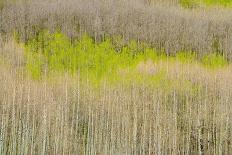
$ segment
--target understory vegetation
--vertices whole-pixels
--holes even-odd
[[[116,37],[112,39],[106,37],[104,41],[98,43],[94,43],[94,40],[86,34],[79,40],[71,40],[66,36],[60,32],[52,33],[45,31],[40,33],[37,37],[29,41],[24,45],[25,53],[26,68],[34,79],[40,79],[44,74],[48,75],[55,72],[62,73],[67,72],[71,74],[79,73],[85,78],[89,78],[94,81],[98,82],[106,77],[112,80],[118,80],[118,73],[123,70],[130,69],[134,69],[141,63],[146,63],[147,61],[153,65],[156,63],[165,62],[175,63],[176,62],[185,64],[186,63],[197,63],[202,66],[212,69],[222,68],[228,64],[227,60],[222,56],[214,53],[198,58],[196,53],[182,51],[173,56],[168,56],[163,52],[150,47],[147,43],[139,43],[133,40],[126,44],[121,37]],[[134,76],[131,76],[132,79]]]
[[[212,6],[217,7],[215,6],[231,7],[232,5],[232,1],[230,0],[180,0],[180,4],[184,7],[190,8],[202,6],[207,6],[207,7],[211,6],[212,8]]]
[[[0,154],[6,155],[11,154],[55,154],[122,155],[199,154],[221,155],[232,153],[232,80],[232,53],[231,35],[232,27],[229,17],[232,11],[222,8],[218,9],[219,13],[215,13],[210,10],[188,10],[175,6],[168,6],[148,5],[147,1],[120,1],[111,0],[107,1],[95,0],[84,1],[76,0],[67,0],[35,1],[8,2],[0,5],[0,126]],[[203,1],[207,5],[218,5],[218,1]],[[175,1],[186,5],[196,1]],[[220,5],[224,6],[231,5],[228,1],[221,1]]]
[[[230,138],[231,122],[230,102],[232,98],[231,89],[231,65],[222,56],[214,54],[198,58],[196,54],[187,52],[180,52],[174,56],[168,56],[150,47],[144,43],[131,42],[123,46],[119,46],[123,41],[119,38],[113,40],[107,37],[104,41],[96,43],[88,35],[84,35],[80,40],[72,40],[60,32],[52,33],[45,31],[26,43],[18,43],[13,39],[8,39],[1,45],[1,92],[1,126],[0,131],[1,135],[1,154],[37,154],[43,152],[43,154],[73,154],[77,152],[81,154],[174,154],[181,152],[180,154],[195,154],[199,153],[220,154],[231,152]]]

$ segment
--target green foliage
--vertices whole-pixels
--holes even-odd
[[[228,63],[226,59],[221,55],[215,54],[208,54],[210,55],[206,55],[202,58],[202,62],[204,65],[205,66],[208,68],[215,69],[223,67],[227,65]]]
[[[232,2],[231,0],[204,0],[204,3],[208,5],[216,5],[227,6],[231,6]]]
[[[230,0],[181,0],[180,3],[183,7],[188,8],[193,8],[201,5],[202,6],[216,6],[231,7],[232,5],[232,1]]]
[[[176,57],[177,61],[184,63],[191,63],[195,61],[196,61],[196,54],[192,52],[188,51],[187,52],[185,51],[181,52],[180,52],[176,54]]]
[[[95,45],[93,41],[88,35],[84,35],[80,40],[76,40],[73,44],[66,36],[61,33],[57,32],[51,35],[48,31],[44,31],[35,38],[29,41],[26,45],[27,70],[31,73],[34,79],[38,79],[42,76],[42,72],[48,71],[48,73],[57,72],[68,72],[72,74],[79,72],[82,77],[90,79],[93,81],[97,82],[103,78],[107,77],[112,80],[116,78],[117,70],[125,68],[132,66],[136,66],[141,60],[149,58],[157,59],[157,56],[154,50],[147,48],[144,51],[135,41],[131,41],[127,46],[122,47],[120,52],[116,51],[110,39],[106,39],[106,40]]]
[[[150,47],[143,43],[137,43],[136,41],[132,41],[121,47],[119,51],[115,48],[114,41],[109,38],[99,43],[95,43],[88,35],[84,35],[80,40],[70,41],[68,37],[59,32],[54,33],[52,34],[46,31],[40,33],[37,37],[30,41],[25,45],[26,69],[31,75],[33,79],[39,80],[44,76],[54,75],[54,73],[60,73],[62,74],[66,72],[73,75],[79,74],[82,80],[86,80],[86,79],[94,85],[99,85],[103,80],[116,84],[120,81],[128,84],[135,83],[157,87],[169,88],[174,83],[168,77],[168,73],[162,70],[156,70],[153,65],[161,62],[176,63],[174,62],[183,63],[193,63],[197,61],[195,54],[190,52],[180,52],[173,56],[167,56],[163,53],[159,52],[155,49]],[[224,58],[218,55],[207,55],[202,60],[203,64],[211,68],[223,67],[227,63]],[[155,70],[154,72],[145,74],[138,71],[138,66],[143,62],[144,62],[143,66],[139,68],[147,67],[148,71],[144,68],[145,72],[149,72],[149,66],[151,70]],[[147,60],[151,64],[146,64]]]
[[[180,4],[185,8],[192,8],[196,7],[199,3],[198,4],[197,0],[180,0]]]
[[[50,72],[68,72],[72,74],[79,72],[83,77],[92,79],[92,81],[96,80],[98,81],[104,76],[109,75],[113,75],[117,68],[125,66],[132,64],[132,54],[130,53],[131,49],[127,48],[122,49],[122,53],[117,53],[114,49],[112,44],[110,40],[108,39],[98,44],[94,44],[92,39],[86,35],[83,36],[82,39],[71,44],[70,40],[64,35],[58,32],[53,34],[49,34],[48,32],[43,32],[38,35],[38,37],[28,42],[26,46],[27,52],[26,51],[27,59],[27,68],[34,78],[40,78],[42,71],[46,70]]]
[[[41,57],[40,53],[35,53],[28,51],[26,52],[26,56],[25,56],[27,61],[26,66],[27,70],[31,75],[33,79],[38,80],[39,80],[42,74],[43,70],[42,71],[43,63],[44,61],[42,55]]]

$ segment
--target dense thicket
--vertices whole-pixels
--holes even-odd
[[[91,83],[92,77],[84,78],[81,70],[72,76],[64,73],[42,78],[41,80],[33,80],[27,76],[26,72],[42,62],[38,54],[33,55],[33,61],[27,62],[24,58],[23,49],[12,40],[0,47],[0,149],[0,154],[6,155],[11,154],[62,154],[79,155],[112,154],[116,155],[129,154],[139,155],[182,154],[210,154],[217,155],[232,153],[232,121],[231,105],[232,95],[232,66],[226,66],[213,71],[205,68],[195,61],[183,56],[175,60],[159,58],[157,62],[150,55],[150,59],[140,59],[133,67],[127,65],[119,70],[118,75],[122,78],[114,84],[110,84],[110,75],[105,78],[98,87],[93,87]],[[106,59],[115,61],[115,54],[110,54],[111,60],[106,53],[111,50],[105,42],[98,45],[88,44],[89,40],[81,40],[86,43],[77,46],[77,53],[69,54],[71,47],[67,47],[67,40],[65,44],[60,43],[60,34],[55,40],[49,43],[54,53],[50,57],[51,62],[48,66],[49,71],[57,71],[57,67],[61,68],[63,63],[67,71],[73,65],[68,66],[69,62],[73,63],[73,60],[69,61],[69,56],[77,59],[77,64],[85,64],[81,66],[91,75],[95,69],[99,74],[101,69],[108,69],[119,64],[112,64],[107,67]],[[125,55],[120,58],[119,62],[123,60],[130,61],[131,57]],[[83,45],[88,47],[83,51]],[[90,63],[91,67],[83,61]],[[104,64],[100,63],[102,59]]]
[[[232,60],[231,29],[231,10],[225,10],[197,10],[187,11],[177,7],[150,6],[151,1],[133,0],[69,0],[65,1],[57,0],[46,0],[17,2],[10,4],[9,0],[3,0],[8,2],[0,7],[0,137],[0,154],[95,154],[117,155],[126,154],[142,155],[165,154],[232,154],[232,112],[232,66],[223,56]],[[197,60],[195,53],[186,53],[189,51],[196,51],[201,55],[212,52]],[[174,54],[180,51],[175,57],[160,53],[164,50],[168,54]],[[148,44],[162,50],[151,48]],[[14,38],[10,35],[14,34]]]
[[[232,43],[232,25],[231,18],[232,12],[229,10],[209,10],[201,11],[197,10],[187,11],[177,7],[167,8],[156,6],[151,6],[140,0],[135,1],[129,0],[125,1],[121,0],[117,1],[113,0],[106,1],[102,0],[87,0],[89,1],[73,0],[62,1],[58,0],[46,1],[34,1],[25,3],[9,4],[4,7],[0,14],[0,30],[1,34],[8,34],[16,31],[21,37],[25,41],[34,36],[43,29],[49,29],[50,31],[54,31],[58,29],[65,33],[72,38],[78,37],[87,32],[88,33],[97,40],[102,40],[107,35],[113,36],[118,35],[123,36],[124,40],[128,40],[132,39],[140,41],[145,41],[151,44],[157,48],[165,49],[167,54],[172,54],[178,51],[196,51],[201,55],[208,52],[216,52],[225,56],[231,60],[232,58]]]

